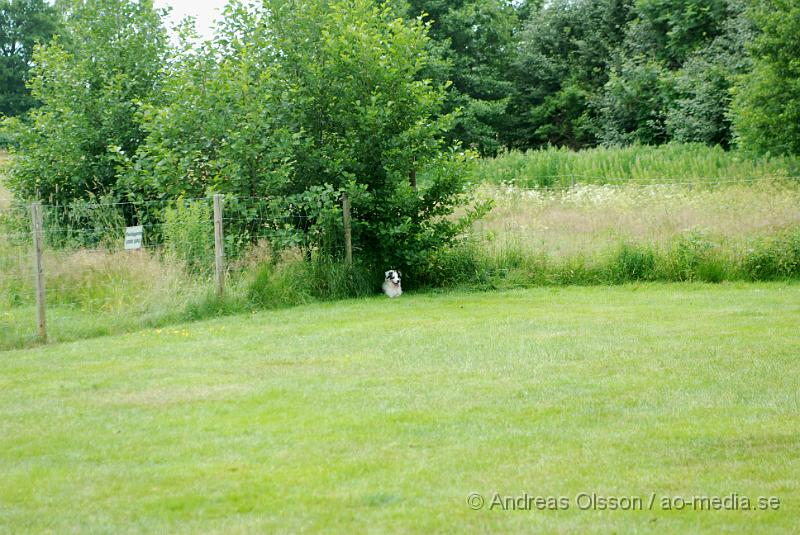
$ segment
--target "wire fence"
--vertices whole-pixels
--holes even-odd
[[[800,176],[790,175],[765,175],[745,177],[703,177],[683,178],[679,179],[666,177],[659,178],[655,177],[639,178],[588,175],[583,174],[554,174],[550,175],[537,175],[529,179],[518,179],[482,181],[481,185],[524,190],[551,191],[563,191],[583,187],[624,188],[628,187],[649,186],[657,188],[665,188],[684,187],[690,190],[697,188],[712,188],[733,185],[749,185],[773,182],[800,182]]]
[[[147,287],[160,284],[187,285],[215,281],[216,293],[223,294],[225,277],[245,264],[251,254],[271,254],[277,250],[295,249],[308,258],[322,256],[333,261],[352,260],[352,244],[346,241],[344,206],[337,203],[320,210],[310,210],[304,206],[283,205],[268,197],[219,197],[105,203],[75,202],[66,205],[48,204],[14,205],[0,215],[4,232],[0,234],[0,303],[7,312],[0,314],[0,328],[9,329],[4,323],[16,306],[32,305],[39,297],[47,305],[86,310],[120,310],[135,303]],[[37,265],[43,265],[43,284],[38,284]],[[35,246],[37,235],[42,243],[40,247]],[[44,328],[38,337],[46,339]],[[40,313],[39,324],[46,323]]]

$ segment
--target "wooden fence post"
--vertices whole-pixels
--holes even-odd
[[[40,201],[31,204],[32,229],[35,264],[36,288],[36,301],[39,339],[43,342],[47,342],[45,287],[43,257],[43,243],[44,239],[43,228],[43,221]]]
[[[344,229],[345,253],[345,260],[347,265],[352,265],[352,246],[351,223],[351,211],[349,197],[346,193],[342,193],[342,200],[343,219]]]
[[[213,198],[214,214],[215,257],[215,272],[218,297],[222,298],[224,295],[224,281],[225,277],[224,254],[223,227],[223,194],[215,194]]]

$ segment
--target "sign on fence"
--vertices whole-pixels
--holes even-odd
[[[142,247],[143,235],[143,226],[135,226],[131,227],[126,227],[125,232],[125,242],[124,246],[125,250],[139,249]]]

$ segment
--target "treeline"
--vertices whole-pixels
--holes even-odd
[[[800,4],[791,0],[570,0],[508,2],[501,0],[410,0],[409,15],[425,12],[433,23],[431,34],[443,65],[430,76],[453,80],[447,103],[448,109],[462,109],[450,136],[489,155],[505,148],[529,149],[552,145],[577,149],[599,145],[658,144],[669,142],[699,142],[726,147],[736,146],[762,153],[797,154],[800,149],[800,89],[795,81],[800,75]]]
[[[459,141],[487,156],[506,148],[527,149],[553,145],[577,149],[601,145],[660,144],[672,141],[739,147],[759,153],[795,154],[800,153],[800,90],[795,82],[800,75],[800,5],[791,0],[452,0],[394,0],[390,3],[396,14],[412,19],[422,17],[428,24],[430,61],[419,75],[439,84],[450,83],[442,112],[456,115],[446,135],[451,142]],[[30,90],[34,43],[48,43],[55,34],[70,40],[72,31],[62,23],[76,10],[73,2],[61,0],[53,7],[41,0],[0,0],[0,115],[20,115],[37,103]]]

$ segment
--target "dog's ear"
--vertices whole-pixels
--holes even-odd
[[[385,278],[388,278],[391,272],[392,271],[386,271],[385,274]]]
[[[401,277],[402,277],[402,273],[398,270],[396,271],[398,276]]]

